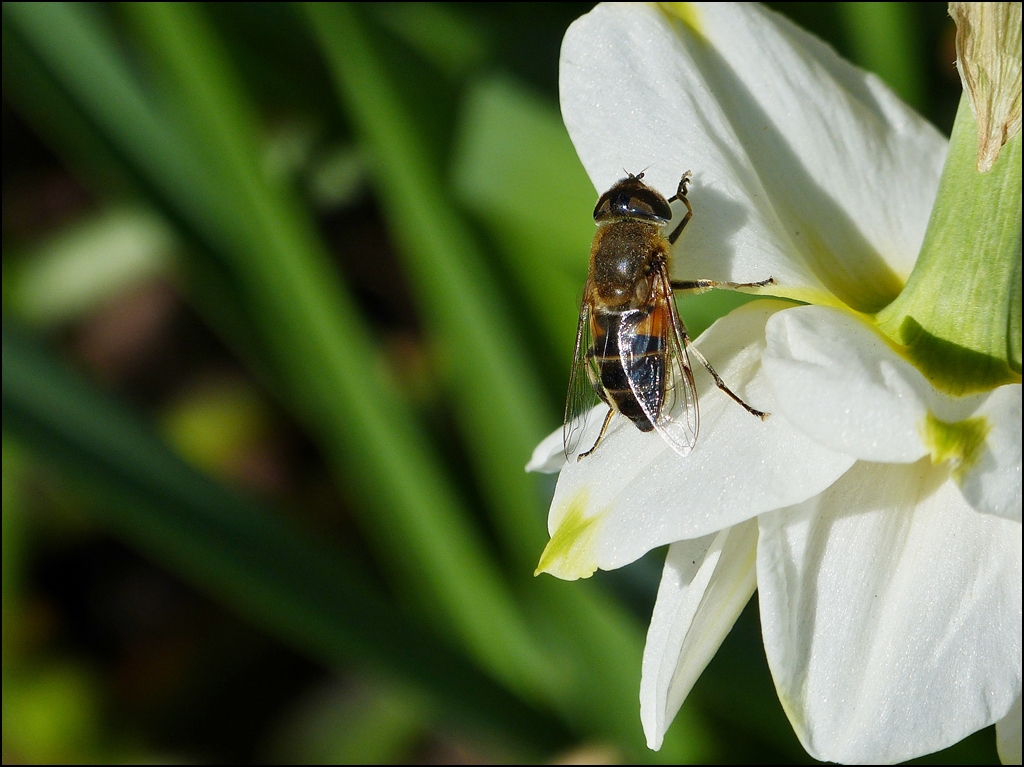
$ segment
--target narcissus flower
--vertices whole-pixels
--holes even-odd
[[[693,169],[693,219],[673,250],[675,278],[754,282],[774,276],[773,299],[755,301],[720,319],[696,343],[733,389],[771,418],[762,423],[729,400],[696,368],[702,427],[695,449],[682,459],[660,439],[618,416],[596,452],[580,461],[564,459],[560,430],[539,445],[528,469],[561,472],[549,516],[551,539],[537,570],[570,580],[628,564],[657,546],[671,543],[647,641],[640,694],[642,724],[653,749],[756,587],[766,652],[780,699],[804,747],[815,758],[845,762],[895,762],[939,750],[996,721],[1003,760],[1020,759],[1021,633],[1020,136],[1012,137],[986,176],[956,153],[976,124],[962,104],[948,164],[946,140],[873,77],[840,59],[828,46],[771,12],[755,6],[689,5],[678,7],[603,4],[571,26],[563,43],[560,82],[563,120],[598,191],[643,168],[650,186],[671,193],[683,171]],[[582,450],[593,444],[604,413],[590,419]]]

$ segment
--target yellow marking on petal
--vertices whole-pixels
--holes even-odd
[[[597,524],[603,515],[599,513],[589,517],[585,515],[587,503],[587,495],[585,491],[581,491],[570,500],[561,514],[561,519],[549,542],[542,553],[535,576],[545,572],[565,580],[573,580],[590,577],[597,569],[593,548],[594,538],[599,528]]]
[[[702,40],[706,40],[706,36],[703,30],[703,25],[701,22],[700,11],[695,3],[685,2],[678,2],[676,3],[658,3],[658,6],[663,13],[670,17],[676,18],[682,21],[697,36]]]
[[[930,451],[933,464],[937,464],[948,460],[952,462],[952,474],[955,481],[960,482],[966,473],[976,462],[992,425],[986,417],[980,416],[952,423],[942,421],[929,412],[922,425],[922,434],[925,444]]]

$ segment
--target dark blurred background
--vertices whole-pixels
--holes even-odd
[[[559,425],[596,198],[557,116],[557,64],[561,35],[592,4],[437,4],[304,8],[282,5],[3,7],[3,762],[369,762],[622,761],[807,762],[776,698],[761,645],[755,597],[689,698],[660,754],[645,750],[637,712],[639,656],[665,552],[583,584],[533,578],[554,478],[523,475],[531,446]],[[952,24],[942,3],[781,3],[774,7],[880,76],[948,136],[959,99]],[[694,335],[744,299],[712,294],[679,301]],[[984,731],[928,761],[996,762],[992,731]]]

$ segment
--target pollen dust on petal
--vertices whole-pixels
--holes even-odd
[[[556,515],[560,520],[555,531],[541,555],[535,575],[545,572],[565,580],[573,580],[590,577],[597,570],[597,565],[593,546],[603,513],[599,513],[591,516],[586,516],[587,494],[581,491],[572,497]]]

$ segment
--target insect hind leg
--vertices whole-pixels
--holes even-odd
[[[759,288],[777,284],[773,277],[769,277],[768,279],[757,282],[749,283],[740,283],[710,280],[706,279],[690,281],[671,281],[671,287],[676,290],[703,292],[716,288],[734,289],[747,288]]]
[[[764,421],[770,414],[753,408],[729,388],[703,355],[694,345],[688,344],[688,351],[694,355],[710,373],[718,387],[748,412]]]
[[[577,462],[590,455],[595,451],[603,438],[606,432],[612,417],[615,411],[610,407],[608,412],[606,415],[599,434],[593,446],[588,451],[581,453],[577,456]]]

